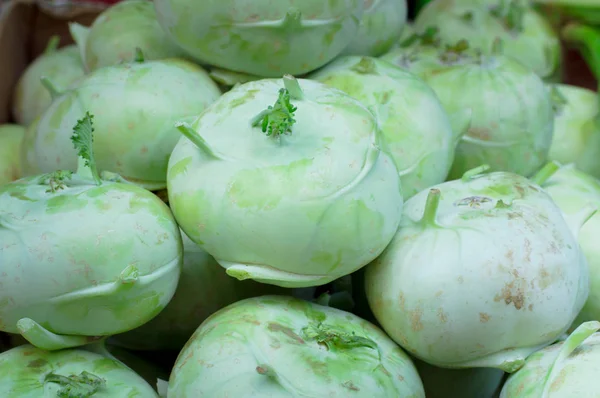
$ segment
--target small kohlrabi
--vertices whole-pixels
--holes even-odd
[[[263,296],[240,301],[221,310],[205,321],[196,331],[179,355],[170,377],[168,391],[168,398],[186,398],[194,396],[229,397],[249,396],[286,398],[299,397],[367,397],[371,398],[398,397],[425,398],[423,386],[411,359],[380,329],[350,313],[286,296]]]
[[[529,69],[510,57],[502,55],[500,46],[493,55],[485,55],[474,49],[464,40],[449,46],[440,44],[439,36],[433,28],[422,35],[415,35],[404,42],[404,46],[393,50],[381,58],[416,74],[433,88],[451,119],[454,131],[459,131],[465,122],[459,116],[464,115],[465,109],[472,109],[471,125],[458,144],[453,165],[449,174],[449,179],[460,178],[465,172],[482,164],[488,164],[492,171],[507,171],[529,177],[544,165],[552,140],[554,115],[549,91],[541,79]]]
[[[74,127],[71,138],[79,157],[77,172],[61,170],[42,175],[24,178],[0,187],[0,263],[2,267],[0,278],[0,330],[23,335],[32,344],[40,348],[51,350],[82,345],[99,338],[131,330],[147,322],[165,308],[175,292],[181,270],[182,258],[182,242],[179,228],[168,207],[152,193],[135,185],[121,182],[118,176],[108,172],[99,173],[92,148],[93,134],[92,116],[88,112]]]
[[[571,398],[596,397],[600,389],[600,379],[598,375],[600,371],[600,321],[590,321],[581,325],[565,339],[532,354],[527,360],[524,366],[517,372],[509,376],[500,393],[500,398]]]
[[[578,169],[600,179],[600,106],[597,93],[584,88],[563,84],[557,84],[550,86],[555,113],[554,131],[548,159],[564,164],[575,164]]]
[[[312,80],[298,79],[288,75],[281,79],[265,79],[236,86],[208,108],[191,124],[178,124],[184,135],[171,154],[167,178],[169,202],[175,216],[186,235],[216,259],[230,276],[288,287],[304,287],[321,285],[348,274],[367,264],[380,254],[394,235],[400,220],[403,201],[399,173],[390,155],[382,147],[382,135],[376,118],[364,105],[343,92]]]
[[[4,124],[0,126],[0,186],[18,179],[22,177],[21,162],[21,148],[26,130],[23,126],[15,124]]]
[[[458,140],[468,126],[469,119],[465,117],[467,124],[460,132],[453,133],[449,118],[433,90],[420,78],[386,61],[368,57],[347,56],[339,58],[308,77],[345,92],[365,104],[378,118],[386,146],[395,161],[401,176],[402,189],[405,200],[427,187],[444,182],[454,159],[454,152]]]
[[[404,27],[407,21],[407,0],[363,0],[365,5],[358,32],[348,47],[346,47],[342,54],[347,55],[371,56],[376,57],[387,52],[397,42],[401,35]]]
[[[279,77],[284,74],[301,75],[312,71],[326,64],[342,52],[357,34],[364,7],[364,0],[338,0],[334,1],[312,0],[295,1],[291,0],[252,0],[227,0],[218,2],[190,0],[154,0],[159,22],[167,34],[193,57],[208,64],[235,71],[266,77]]]
[[[512,372],[518,369],[528,355],[553,342],[568,329],[588,298],[589,284],[587,263],[573,232],[581,226],[567,224],[560,209],[540,186],[519,175],[503,172],[480,174],[481,168],[466,172],[462,179],[447,182],[423,191],[406,201],[403,217],[397,234],[381,256],[366,268],[366,293],[371,309],[386,332],[404,348],[420,359],[437,366],[451,368],[493,367]],[[596,210],[588,210],[588,216]]]
[[[47,351],[28,345],[23,345],[0,354],[0,397],[39,398],[129,398],[133,397],[158,398],[157,394],[145,380],[121,362],[89,351],[78,349],[67,349],[53,352]]]
[[[451,45],[463,39],[468,41],[471,46],[486,53],[492,49],[498,40],[502,43],[507,56],[515,59],[546,81],[560,81],[562,66],[561,44],[558,35],[547,21],[524,0],[436,0],[428,3],[420,12],[414,22],[415,32],[422,33],[433,27],[439,30],[442,43]]]
[[[128,0],[116,4],[108,8],[98,15],[90,27],[86,27],[74,22],[69,23],[69,28],[72,36],[77,45],[80,57],[84,64],[86,71],[90,72],[102,67],[130,62],[134,58],[136,49],[141,49],[147,60],[157,60],[171,58],[183,57],[185,52],[172,42],[164,32],[158,22],[152,1],[146,0]]]
[[[98,169],[117,173],[127,180],[150,190],[163,189],[166,185],[166,173],[169,156],[181,136],[173,124],[183,118],[196,115],[217,99],[221,93],[204,69],[190,62],[179,59],[144,61],[142,53],[138,52],[137,62],[100,68],[88,75],[70,90],[60,92],[46,79],[45,84],[53,91],[56,98],[39,120],[33,135],[25,140],[23,151],[30,154],[37,170],[46,173],[59,169],[74,170],[77,164],[77,154],[70,142],[70,129],[87,111],[98,116],[95,127],[94,148]]]
[[[30,64],[20,77],[15,88],[12,106],[12,111],[15,121],[24,126],[28,126],[47,109],[52,100],[51,96],[40,80],[43,76],[50,79],[58,86],[67,88],[76,83],[85,73],[78,49],[75,45],[69,45],[59,49],[59,36],[52,36],[49,41],[45,51]]]

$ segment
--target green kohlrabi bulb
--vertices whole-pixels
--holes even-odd
[[[4,124],[0,126],[0,186],[15,180],[21,178],[23,173],[21,169],[21,147],[25,134],[26,130],[23,126],[15,124]]]

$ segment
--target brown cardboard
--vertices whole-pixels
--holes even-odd
[[[85,25],[90,25],[101,10],[97,7],[71,5],[57,9],[46,7],[42,8],[33,0],[13,0],[3,6],[2,14],[0,16],[0,124],[12,121],[12,116],[10,111],[13,91],[19,77],[31,61],[43,51],[50,37],[55,34],[61,35],[61,46],[72,43],[68,28],[68,21],[76,21]]]

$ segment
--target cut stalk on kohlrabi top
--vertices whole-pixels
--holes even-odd
[[[52,35],[44,52],[30,64],[20,77],[15,88],[12,106],[12,112],[16,122],[27,127],[48,108],[52,99],[50,94],[41,82],[40,78],[45,77],[51,80],[60,87],[69,87],[75,83],[84,76],[84,67],[77,48],[74,44],[58,49],[60,38]]]
[[[129,0],[115,4],[99,14],[90,27],[85,27],[75,22],[69,23],[70,32],[77,45],[80,57],[89,73],[99,68],[128,62],[134,58],[136,48],[141,48],[147,60],[157,60],[185,56],[184,51],[171,41],[158,23],[153,3],[147,0]]]
[[[383,397],[424,398],[423,386],[412,361],[396,344],[377,327],[350,313],[285,296],[265,296],[240,301],[221,310],[205,321],[196,331],[179,355],[170,377],[168,391],[168,398],[186,398],[194,396],[227,397],[262,397],[281,398],[304,397]]]
[[[0,124],[0,186],[18,179],[22,177],[21,160],[21,147],[23,139],[24,139],[26,130],[23,126],[15,124]]]
[[[56,98],[38,121],[33,136],[26,139],[23,151],[29,153],[36,170],[46,173],[59,169],[74,170],[77,164],[77,155],[70,142],[70,128],[88,112],[102,116],[97,119],[94,140],[94,152],[99,169],[117,173],[127,180],[148,189],[157,190],[165,188],[168,159],[180,136],[174,125],[176,121],[199,113],[220,96],[221,92],[202,67],[181,59],[172,59],[145,61],[142,53],[138,50],[135,62],[101,68],[89,74],[70,90],[62,91],[60,87],[56,88],[49,79],[42,80]]]
[[[593,177],[579,170],[572,164],[560,167],[556,163],[553,168],[547,173],[540,172],[540,176],[535,178],[546,191],[563,212],[566,220],[575,224],[579,224],[582,217],[590,207],[600,209],[600,181]],[[600,319],[600,247],[598,243],[598,234],[600,230],[600,214],[596,213],[582,227],[578,236],[578,240],[582,250],[588,261],[590,277],[590,293],[585,305],[579,314],[572,327],[573,328],[585,321]]]
[[[446,178],[453,162],[456,145],[469,126],[470,120],[470,109],[466,109],[459,117],[465,124],[460,130],[453,133],[449,118],[433,90],[419,77],[384,60],[368,57],[347,56],[339,58],[309,77],[345,92],[365,104],[378,118],[386,145],[400,172],[404,199],[409,198],[427,187],[443,182]]]
[[[539,185],[519,175],[503,172],[480,174],[484,167],[467,172],[461,179],[444,183],[421,192],[406,202],[403,217],[397,234],[381,256],[366,268],[365,287],[370,307],[383,328],[396,342],[419,358],[436,366],[453,368],[492,367],[513,372],[521,366],[528,355],[553,342],[568,329],[588,298],[589,280],[587,264],[576,238],[579,228],[597,210],[589,207],[576,222],[567,223],[560,209]]]
[[[528,177],[537,171],[546,161],[553,134],[554,115],[549,91],[541,79],[529,69],[510,57],[502,55],[502,47],[498,41],[493,54],[487,55],[473,48],[464,40],[451,45],[442,44],[437,29],[431,29],[423,34],[415,35],[405,41],[402,46],[386,54],[382,59],[389,61],[416,74],[432,87],[449,115],[455,132],[464,126],[464,120],[455,116],[464,115],[465,109],[471,109],[472,114],[470,127],[457,146],[454,163],[449,174],[449,179],[460,178],[465,172],[482,164],[489,164],[492,171],[508,171]]]
[[[553,137],[548,159],[564,164],[574,163],[578,169],[600,179],[600,106],[597,93],[584,88],[562,84],[557,84],[550,86],[554,107],[555,117]]]
[[[545,18],[533,9],[526,0],[436,0],[430,2],[420,11],[413,24],[416,33],[423,33],[428,29],[434,27],[439,30],[442,43],[451,45],[461,40],[467,40],[472,47],[487,53],[492,49],[495,41],[499,40],[503,43],[506,55],[515,59],[546,81],[560,81],[562,64],[561,47],[559,37]]]
[[[600,328],[600,321],[591,321],[582,324],[564,340],[536,352],[527,358],[525,365],[517,372],[510,376],[503,387],[499,398],[562,398],[597,397],[600,390],[600,379],[597,375],[600,371],[600,333],[596,333]]]
[[[357,270],[378,256],[394,235],[400,219],[403,201],[398,171],[390,155],[380,148],[382,137],[376,117],[361,103],[344,93],[320,83],[287,75],[283,79],[266,79],[239,85],[224,95],[199,116],[192,125],[178,124],[183,135],[171,155],[167,179],[170,206],[183,231],[221,264],[230,276],[288,287],[304,287],[321,285]]]
[[[180,231],[168,207],[152,193],[132,184],[119,182],[119,176],[105,172],[99,174],[92,148],[93,134],[92,116],[87,113],[74,127],[71,139],[79,155],[77,172],[62,170],[22,179],[0,187],[0,240],[4,248],[0,252],[0,304],[0,330],[23,335],[33,345],[48,350],[83,345],[107,336],[128,331],[149,321],[165,307],[174,294],[181,270],[182,258],[182,245]]]

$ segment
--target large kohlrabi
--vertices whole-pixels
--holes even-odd
[[[413,36],[400,47],[381,57],[418,75],[433,88],[450,117],[455,131],[459,131],[464,122],[461,118],[455,120],[454,116],[464,114],[465,109],[472,109],[472,117],[470,127],[457,146],[454,163],[449,174],[450,179],[460,178],[465,172],[482,164],[489,164],[492,171],[508,171],[528,177],[541,168],[546,161],[552,139],[554,116],[549,90],[537,75],[514,59],[501,54],[501,48],[497,47],[493,55],[485,55],[471,48],[465,40],[449,46],[441,45],[436,30],[430,30],[426,34]]]
[[[364,12],[361,19],[358,32],[347,48],[343,52],[344,55],[354,55],[379,56],[388,51],[397,42],[401,35],[404,27],[407,21],[407,0],[364,0]]]
[[[566,223],[561,211],[540,186],[519,175],[503,172],[480,174],[481,168],[467,172],[461,179],[444,183],[421,192],[406,202],[402,221],[397,234],[381,256],[366,268],[366,293],[371,309],[386,332],[398,343],[417,357],[436,366],[452,368],[491,367],[513,372],[520,367],[527,356],[554,341],[568,329],[588,297],[589,283],[587,262],[578,245],[576,235],[580,225]],[[587,209],[587,217],[596,210]]]
[[[190,125],[182,123],[178,126],[184,135],[171,154],[167,179],[170,205],[182,230],[221,264],[231,276],[287,287],[304,287],[321,285],[359,269],[379,255],[393,237],[400,220],[403,201],[399,173],[390,155],[382,147],[382,135],[376,118],[363,104],[342,92],[315,81],[295,78],[288,75],[281,79],[265,79],[236,86],[213,104]]]
[[[348,56],[339,58],[309,77],[343,91],[357,99],[370,108],[378,118],[386,145],[400,172],[404,198],[407,199],[425,188],[443,182],[447,176],[453,161],[456,144],[468,126],[469,117],[463,117],[465,125],[460,132],[453,133],[449,118],[433,90],[419,77],[383,60],[367,57]],[[469,116],[463,112],[460,116]]]
[[[600,333],[596,333],[600,328],[600,321],[591,321],[583,324],[570,334],[566,340],[558,342],[531,355],[524,366],[517,372],[511,375],[506,382],[501,391],[500,398],[570,398],[597,397],[600,390],[600,379],[598,375],[600,371]]]
[[[45,51],[28,66],[19,79],[15,88],[12,106],[12,111],[15,121],[21,125],[28,126],[49,107],[52,99],[50,94],[40,80],[43,76],[50,79],[59,87],[68,88],[84,75],[84,69],[77,46],[71,45],[58,49],[59,37],[54,35],[49,41]]]
[[[378,328],[350,313],[289,297],[279,296],[265,296],[240,301],[225,308],[207,319],[197,330],[179,356],[170,377],[168,391],[168,398],[184,398],[200,396],[221,397],[233,397],[248,396],[281,398],[304,397],[396,397],[425,398],[423,386],[412,361],[397,345]]]
[[[364,0],[338,0],[334,1],[312,0],[274,0],[223,0],[219,1],[173,0],[154,0],[159,22],[167,34],[179,45],[198,60],[226,69],[266,77],[279,77],[285,74],[301,75],[312,71],[326,64],[343,51],[357,34],[364,7]]]
[[[551,85],[555,114],[553,138],[548,157],[551,160],[564,164],[574,163],[578,169],[600,179],[600,111],[597,93],[584,88],[562,84]]]
[[[468,40],[471,46],[481,50],[485,53],[490,51],[498,40],[503,44],[507,56],[514,58],[547,81],[558,81],[561,76],[561,47],[559,37],[548,22],[528,4],[527,0],[435,0],[428,3],[420,12],[414,22],[415,32],[422,33],[433,27],[439,29],[441,41],[446,44],[452,44],[464,39]]]
[[[145,380],[121,362],[89,351],[78,349],[69,349],[52,352],[47,351],[28,345],[23,345],[0,354],[0,396],[4,397],[35,398],[129,398],[133,397],[158,398],[157,394]]]
[[[21,160],[21,147],[25,134],[26,130],[23,126],[15,124],[4,124],[0,126],[0,186],[18,179],[22,177]]]
[[[137,48],[142,50],[147,60],[157,60],[184,56],[183,50],[170,40],[159,25],[154,7],[151,0],[129,0],[115,4],[104,11],[98,16],[90,27],[85,27],[75,22],[69,24],[70,32],[78,47],[80,54],[80,58],[83,62],[87,71],[91,72],[99,68],[129,62],[133,59]]]
[[[77,164],[77,154],[70,142],[71,127],[87,112],[102,116],[97,119],[94,139],[94,151],[99,169],[117,173],[127,180],[152,190],[165,188],[168,159],[180,136],[174,125],[176,121],[199,113],[220,96],[220,90],[201,67],[180,59],[144,61],[138,52],[138,62],[101,68],[88,75],[72,89],[59,93],[51,87],[51,82],[44,83],[53,91],[56,98],[37,123],[37,127],[32,137],[26,138],[23,150],[35,165],[34,169],[46,173],[59,169],[74,170]]]
[[[42,175],[25,178],[0,187],[0,262],[2,269],[0,276],[0,330],[23,335],[32,344],[40,348],[51,350],[82,345],[99,338],[131,330],[147,322],[165,308],[175,292],[181,270],[182,258],[182,243],[179,229],[168,207],[152,193],[132,184],[120,182],[117,175],[105,172],[99,175],[92,147],[92,116],[88,113],[75,125],[71,138],[79,156],[77,172],[61,170]]]

